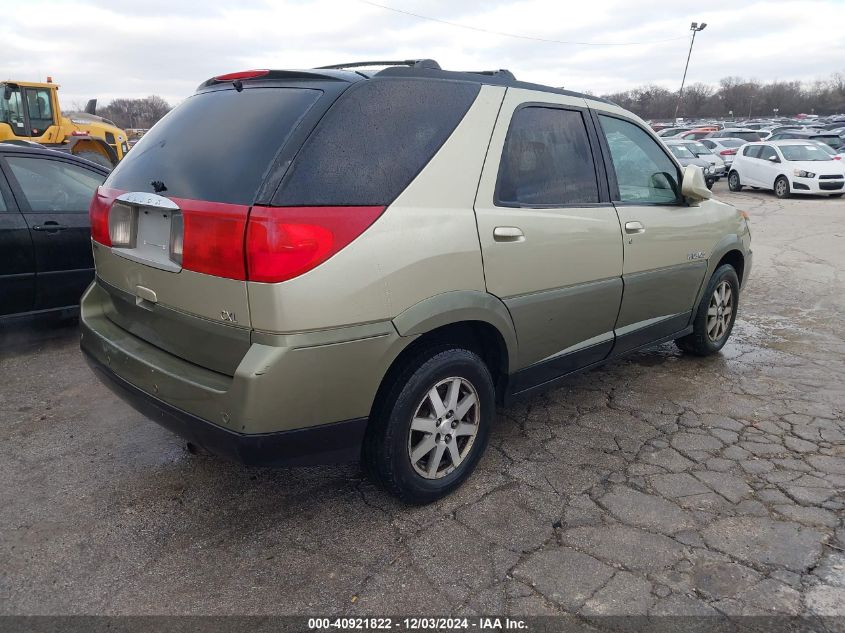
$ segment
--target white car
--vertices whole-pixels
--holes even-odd
[[[741,191],[744,186],[773,190],[777,198],[786,198],[793,194],[811,194],[841,197],[845,191],[845,167],[840,160],[835,160],[814,142],[799,140],[748,143],[744,145],[733,161],[727,182],[731,191]]]

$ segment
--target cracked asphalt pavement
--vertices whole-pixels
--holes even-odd
[[[301,469],[248,469],[213,457],[188,453],[180,440],[124,405],[94,379],[79,354],[75,324],[34,323],[0,329],[0,614],[412,614],[615,615],[794,614],[845,615],[845,277],[845,202],[818,198],[781,201],[764,192],[731,193],[719,182],[715,192],[750,213],[755,263],[732,339],[720,355],[706,359],[684,356],[671,343],[571,379],[566,385],[499,411],[490,446],[475,475],[456,494],[428,507],[404,507],[363,478],[358,465]]]

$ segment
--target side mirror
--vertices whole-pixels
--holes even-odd
[[[5,86],[4,84],[3,99],[6,101],[10,101],[12,96],[12,91],[11,87],[7,84]]]
[[[689,165],[684,168],[682,179],[681,194],[692,203],[697,203],[711,198],[712,192],[707,188],[703,172],[700,167],[693,165]]]
[[[771,155],[773,156],[769,156],[768,160],[772,162],[773,163],[778,163],[780,162],[777,156]]]

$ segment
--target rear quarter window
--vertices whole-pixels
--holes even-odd
[[[361,82],[346,91],[332,106],[299,152],[273,200],[274,206],[385,206],[391,203],[426,165],[459,124],[480,91],[480,85],[475,83],[428,80],[377,78]]]
[[[160,181],[166,188],[162,194],[171,197],[245,205],[252,204],[258,189],[272,161],[302,118],[323,93],[318,89],[269,87],[245,87],[241,93],[232,88],[197,93],[184,101],[144,135],[110,175],[105,185],[119,190],[153,192],[152,181]]]

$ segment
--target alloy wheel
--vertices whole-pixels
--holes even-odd
[[[708,338],[713,342],[719,341],[726,333],[730,326],[734,310],[733,293],[731,286],[727,281],[721,281],[716,287],[709,303],[707,314],[707,330]]]
[[[474,386],[464,378],[452,377],[440,381],[429,390],[417,407],[412,419],[408,442],[408,454],[415,472],[427,479],[439,479],[453,472],[469,455],[479,429],[480,415],[479,396]]]

